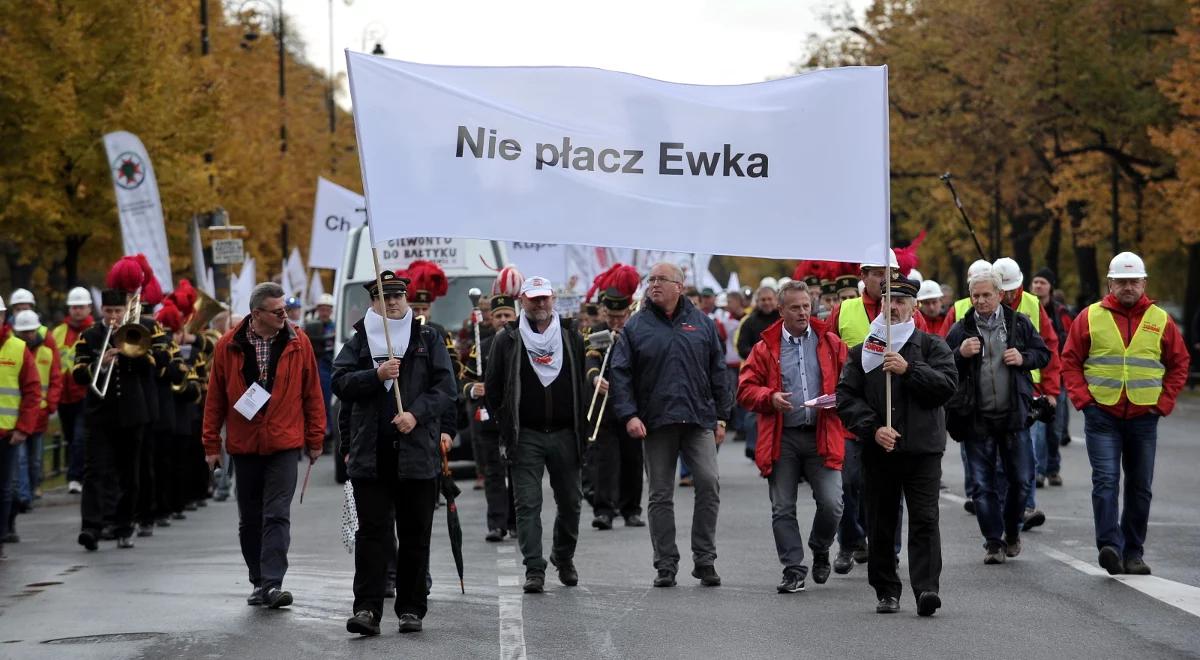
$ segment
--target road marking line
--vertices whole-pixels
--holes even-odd
[[[1053,558],[1085,574],[1116,580],[1159,601],[1177,608],[1194,616],[1200,617],[1200,588],[1153,576],[1125,575],[1109,575],[1106,571],[1057,550],[1037,544],[1035,548]]]
[[[515,554],[516,550],[516,546],[498,546],[496,549],[498,554]]]
[[[517,566],[515,557],[513,558],[500,558],[496,559],[496,564],[497,568],[516,568]]]
[[[522,595],[503,595],[498,597],[499,603],[499,627],[500,659],[505,660],[525,660],[526,654],[522,613]]]
[[[513,587],[521,585],[521,581],[520,576],[512,575],[498,575],[497,578],[499,587]]]

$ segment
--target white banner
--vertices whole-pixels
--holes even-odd
[[[363,224],[365,220],[365,200],[363,196],[323,178],[319,178],[317,188],[309,253],[309,267],[315,268],[341,269],[345,242],[350,230]]]
[[[141,253],[145,255],[164,293],[173,291],[173,280],[160,198],[155,175],[145,147],[137,136],[125,131],[117,131],[105,135],[103,139],[111,172],[119,215],[124,255]]]
[[[208,273],[212,270],[206,267],[203,250],[204,245],[202,240],[197,217],[193,216],[191,223],[191,235],[193,266],[193,282],[195,287],[210,296],[215,298],[215,291],[211,286]]]
[[[860,259],[865,237],[886,238],[889,205],[887,68],[855,67],[817,71],[768,82],[731,86],[681,85],[603,70],[563,67],[493,68],[421,65],[348,52],[355,125],[374,242],[426,233],[431,225],[443,236],[560,243],[782,258]]]
[[[323,286],[319,271],[313,269],[307,292],[307,305],[310,307],[315,307],[320,297],[326,293]]]
[[[509,242],[507,246],[507,252],[508,264],[514,266],[526,277],[539,276],[547,278],[556,286],[565,285],[568,273],[567,264],[567,246],[547,243]]]
[[[302,258],[298,247],[294,247],[285,265],[286,271],[291,285],[291,289],[284,292],[289,296],[296,296],[303,302],[305,299],[305,293],[307,284],[307,280]]]
[[[256,277],[256,263],[253,257],[247,257],[238,276],[232,284],[231,298],[233,313],[244,316],[250,314],[249,303],[250,297],[257,282]]]

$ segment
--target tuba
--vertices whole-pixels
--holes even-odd
[[[211,297],[203,291],[197,289],[197,298],[193,308],[193,313],[184,327],[185,334],[192,335],[200,334],[219,313],[227,310],[227,306]]]

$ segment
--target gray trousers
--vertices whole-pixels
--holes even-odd
[[[290,546],[290,505],[297,486],[299,449],[290,449],[267,455],[231,455],[233,462],[236,466],[237,500],[239,515],[239,539],[243,556],[247,566],[251,585],[265,589],[280,588],[288,566],[287,554]]]
[[[518,543],[523,556],[527,573],[544,574],[548,563],[543,556],[541,515],[542,509],[542,475],[548,471],[556,509],[551,558],[556,561],[573,561],[577,541],[582,497],[580,463],[574,431],[568,429],[549,433],[521,428],[511,471],[514,486]]]
[[[677,572],[680,557],[675,539],[676,535],[673,499],[676,485],[675,474],[677,460],[681,455],[689,467],[694,481],[695,504],[692,523],[691,545],[694,564],[698,566],[713,565],[716,559],[715,536],[719,507],[719,485],[714,431],[689,424],[673,424],[650,430],[644,441],[644,456],[649,485],[648,522],[653,551],[653,562],[656,569]]]
[[[772,506],[772,529],[779,559],[785,570],[798,573],[802,578],[807,575],[808,567],[804,565],[804,543],[799,527],[796,509],[799,483],[802,476],[810,484],[816,508],[808,544],[815,554],[827,554],[834,540],[843,510],[841,471],[825,467],[823,458],[817,452],[816,432],[810,429],[784,428],[781,440],[781,452],[768,479],[769,493]]]

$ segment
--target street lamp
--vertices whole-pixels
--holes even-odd
[[[237,13],[243,24],[245,31],[241,45],[242,49],[249,50],[258,39],[263,26],[259,24],[263,19],[270,21],[271,31],[277,40],[278,58],[278,93],[280,101],[280,151],[284,154],[287,150],[287,135],[285,105],[286,97],[285,70],[285,53],[283,0],[277,0],[277,5],[273,7],[265,0],[244,0],[239,6]]]
[[[368,43],[374,42],[374,47],[370,54],[377,55],[385,55],[381,42],[386,39],[387,33],[387,29],[385,25],[378,21],[371,21],[365,26],[362,34],[361,51],[366,52]]]

